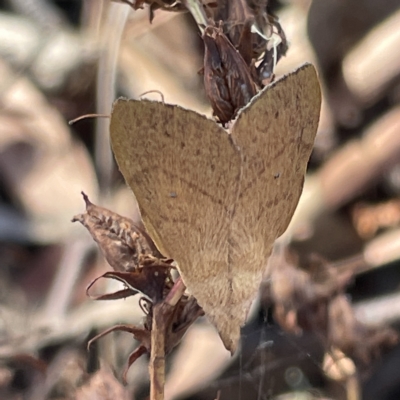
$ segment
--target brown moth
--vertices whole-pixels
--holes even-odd
[[[239,341],[240,331],[263,276],[268,276],[267,262],[275,240],[286,230],[300,197],[307,165],[313,146],[318,124],[321,100],[320,88],[314,66],[308,64],[268,86],[252,99],[246,107],[239,111],[237,118],[228,131],[213,121],[192,111],[154,101],[119,99],[114,103],[110,126],[112,147],[121,172],[136,196],[144,223],[150,235],[163,255],[175,259],[182,277],[188,289],[196,298],[218,330],[226,348],[234,352]]]

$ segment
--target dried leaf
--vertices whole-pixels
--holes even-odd
[[[86,213],[77,215],[72,220],[72,222],[79,221],[88,229],[93,238],[99,245],[107,261],[115,271],[132,271],[139,267],[144,256],[149,255],[153,255],[157,257],[161,257],[148,235],[141,229],[130,219],[119,215],[104,208],[98,206],[91,203],[87,195],[82,192],[86,205]]]
[[[116,293],[94,297],[97,300],[108,300],[128,297],[129,296],[134,295],[140,292],[149,298],[152,302],[156,303],[162,300],[165,290],[172,288],[172,281],[168,282],[170,265],[165,263],[159,263],[159,265],[156,264],[143,267],[136,268],[136,270],[128,272],[107,272],[92,282],[87,289],[87,292],[99,278],[108,278],[115,279],[124,283],[129,289],[117,291]]]
[[[233,352],[237,348],[241,328],[261,280],[275,239],[286,230],[301,194],[305,172],[317,129],[321,98],[319,85],[315,70],[311,65],[306,65],[266,88],[242,110],[229,133],[214,122],[196,113],[178,107],[150,101],[118,100],[114,105],[110,127],[113,150],[122,173],[135,194],[140,208],[143,221],[152,238],[162,253],[176,260],[183,279],[187,287],[216,326],[226,347]]]

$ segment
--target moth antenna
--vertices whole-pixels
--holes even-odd
[[[165,101],[164,96],[162,92],[158,90],[150,90],[148,91],[147,91],[141,94],[139,97],[141,97],[147,94],[152,93],[158,93],[160,96],[163,104],[165,104]]]
[[[72,125],[77,122],[87,118],[110,118],[110,115],[106,114],[86,114],[78,117],[69,121],[68,124],[71,125]]]

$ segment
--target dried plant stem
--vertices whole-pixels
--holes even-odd
[[[182,296],[186,288],[180,277],[175,283],[173,287],[164,301],[153,306],[153,312],[151,338],[151,351],[149,368],[150,382],[150,400],[164,400],[165,375],[165,346],[166,328],[168,325],[169,319],[173,312],[175,306]]]
[[[166,323],[164,311],[164,303],[154,304],[153,311],[152,330],[151,337],[151,352],[149,368],[150,378],[150,400],[164,400],[165,374],[165,333]]]

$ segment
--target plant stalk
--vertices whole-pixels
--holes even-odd
[[[164,400],[165,374],[165,323],[166,321],[163,308],[164,302],[153,305],[153,313],[151,337],[151,351],[149,368],[150,380],[150,400]]]
[[[176,305],[184,293],[185,287],[180,277],[176,282],[164,301],[153,305],[153,312],[151,336],[151,349],[149,369],[150,381],[150,400],[164,400],[165,375],[165,351],[166,329],[169,319],[173,312]]]

